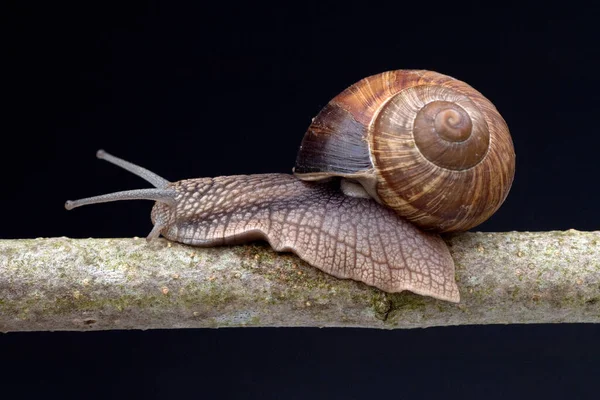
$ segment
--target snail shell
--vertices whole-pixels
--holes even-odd
[[[423,229],[442,232],[467,230],[485,221],[498,209],[508,195],[515,173],[515,153],[508,127],[492,103],[480,93],[464,82],[436,72],[421,70],[397,70],[383,73],[362,79],[332,99],[313,121],[303,139],[293,172],[302,180],[318,180],[340,177],[358,181],[372,197]]]

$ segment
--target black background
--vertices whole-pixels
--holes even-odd
[[[368,2],[337,4],[266,5],[238,3],[184,5],[125,2],[119,5],[85,2],[61,5],[24,3],[4,14],[8,20],[2,64],[9,69],[4,73],[2,147],[1,239],[49,236],[92,237],[145,236],[150,230],[150,202],[120,202],[65,212],[64,200],[148,185],[143,181],[93,157],[99,147],[151,169],[169,180],[244,173],[290,172],[302,136],[312,117],[337,93],[361,78],[393,68],[430,68],[468,82],[494,102],[510,126],[517,154],[517,172],[512,191],[500,210],[479,231],[600,229],[598,148],[599,41],[597,12],[578,2],[509,5],[399,2],[379,6]],[[600,367],[600,326],[589,325],[452,327],[395,332],[347,329],[249,329],[74,333],[16,333],[0,335],[0,390],[6,395],[14,389],[23,398],[86,396],[145,398],[344,398],[501,398],[595,398]]]

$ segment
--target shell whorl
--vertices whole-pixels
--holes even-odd
[[[409,139],[409,146],[415,145],[420,155],[435,165],[449,170],[463,170],[473,167],[483,160],[489,147],[490,134],[485,118],[474,103],[466,96],[453,90],[439,86],[422,85],[401,91],[384,105],[374,121],[373,131],[383,136],[380,140],[388,140],[391,148],[401,147]]]
[[[369,175],[374,178],[377,199],[422,228],[441,232],[466,230],[483,222],[498,209],[508,194],[514,175],[515,160],[513,144],[505,122],[491,102],[466,83],[436,72],[417,70],[401,70],[387,72],[363,79],[336,96],[314,120],[305,137],[298,158],[295,171],[300,178],[315,179],[332,175],[354,178],[369,186]],[[347,161],[341,161],[341,152],[351,149],[352,157]],[[359,152],[357,143],[363,143]]]

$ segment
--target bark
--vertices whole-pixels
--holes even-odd
[[[354,281],[336,279],[311,267],[291,254],[274,253],[266,244],[202,249],[159,240],[148,243],[143,239],[79,239],[57,238],[14,240],[0,240],[0,331],[29,331],[135,329],[262,326],[408,328],[453,325],[488,324],[600,322],[600,232],[582,232],[572,230],[563,232],[464,233],[445,237],[457,266],[456,276],[461,293],[461,303],[454,304],[408,293],[388,294]]]

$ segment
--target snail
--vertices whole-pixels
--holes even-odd
[[[292,175],[286,174],[243,175],[192,179],[170,182],[145,169],[99,150],[97,156],[144,178],[156,188],[125,191],[65,202],[67,209],[89,204],[120,200],[143,199],[156,201],[150,214],[154,226],[148,237],[148,241],[161,235],[170,240],[196,246],[229,245],[264,239],[277,251],[291,251],[315,267],[336,277],[357,280],[387,292],[407,291],[457,303],[460,298],[454,275],[454,263],[447,246],[438,233],[468,230],[489,218],[505,200],[513,181],[515,165],[514,147],[507,125],[492,103],[466,83],[436,72],[421,70],[395,70],[364,78],[333,98],[313,120],[301,143]]]

